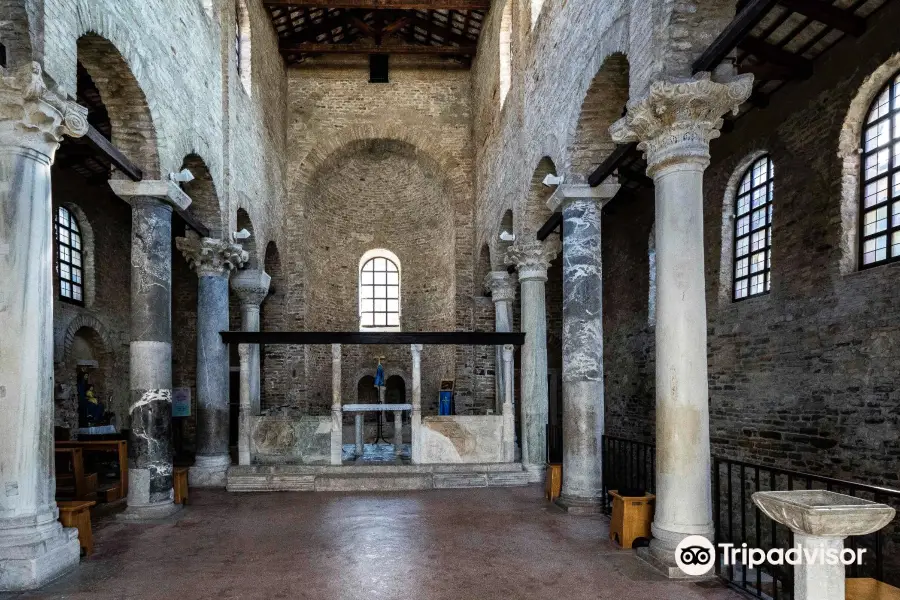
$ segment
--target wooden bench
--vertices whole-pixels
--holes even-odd
[[[189,503],[189,496],[188,475],[189,469],[186,467],[176,467],[173,471],[174,503],[186,505]]]
[[[848,578],[846,581],[845,596],[846,600],[900,600],[900,589],[895,587],[871,578]]]
[[[68,447],[60,448],[56,447],[55,452],[57,466],[56,471],[57,491],[68,492],[77,500],[96,500],[96,493],[97,481],[96,474],[85,473],[82,449],[78,448]],[[62,461],[66,470],[59,468]]]
[[[119,481],[117,485],[106,486],[101,489],[105,501],[111,501],[127,497],[128,491],[128,465],[127,442],[123,440],[96,440],[86,441],[75,440],[71,441],[56,441],[57,449],[78,448],[84,453],[94,452],[115,453],[119,464]]]
[[[90,555],[93,551],[93,541],[91,525],[90,507],[94,506],[97,503],[93,501],[58,501],[57,505],[59,509],[59,520],[64,527],[76,528],[78,532],[79,543],[82,549],[82,555]]]

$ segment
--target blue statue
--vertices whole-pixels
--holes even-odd
[[[385,380],[384,369],[381,362],[381,357],[379,357],[375,377],[375,387],[383,387],[385,384]]]

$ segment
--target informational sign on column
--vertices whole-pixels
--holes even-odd
[[[172,417],[189,417],[191,414],[191,393],[190,388],[185,387],[183,388],[177,388],[173,389],[172,400]]]

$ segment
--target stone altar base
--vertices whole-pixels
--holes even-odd
[[[226,489],[231,492],[294,491],[392,491],[467,488],[523,486],[528,484],[529,475],[518,463],[490,463],[492,464],[364,465],[331,466],[327,465],[266,465],[233,466],[229,468]]]

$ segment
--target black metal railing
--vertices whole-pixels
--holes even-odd
[[[561,426],[548,424],[546,427],[547,449],[547,460],[548,464],[557,464],[562,463],[563,457],[563,435]]]
[[[794,545],[793,536],[789,529],[763,516],[752,500],[752,494],[758,491],[787,490],[827,490],[884,503],[897,508],[900,515],[900,490],[840,480],[791,470],[716,457],[712,457],[712,487],[716,544],[732,544],[739,549],[744,544],[767,551],[774,548],[788,549]],[[611,509],[608,499],[609,490],[628,488],[655,493],[655,445],[613,436],[602,436],[604,507],[608,514]],[[881,531],[865,536],[849,537],[844,546],[853,550],[864,549],[862,565],[847,566],[847,577],[869,577],[900,587],[900,516]],[[732,587],[754,597],[781,600],[793,600],[793,567],[764,565],[752,570],[733,564],[725,565],[721,556],[716,567],[716,574]]]
[[[739,461],[713,457],[713,503],[716,543],[730,543],[738,547],[745,543],[750,547],[768,550],[775,548],[787,549],[794,546],[793,534],[788,528],[764,517],[752,501],[752,494],[758,491],[791,490],[826,490],[884,503],[900,508],[900,491],[778,468]],[[900,519],[896,519],[886,528],[871,535],[848,537],[844,546],[853,550],[864,549],[862,565],[854,564],[847,567],[847,577],[869,577],[895,585],[900,584],[900,553],[893,551],[894,544],[885,544],[886,539],[900,534]],[[730,585],[755,597],[788,600],[793,599],[793,568],[787,565],[777,566],[765,564],[751,570],[739,564],[724,565],[721,560],[717,564],[717,574]]]
[[[608,515],[611,511],[611,505],[608,491],[625,489],[640,490],[650,493],[655,493],[655,446],[651,444],[617,437],[604,435],[602,439],[602,456],[603,494],[604,510]]]

